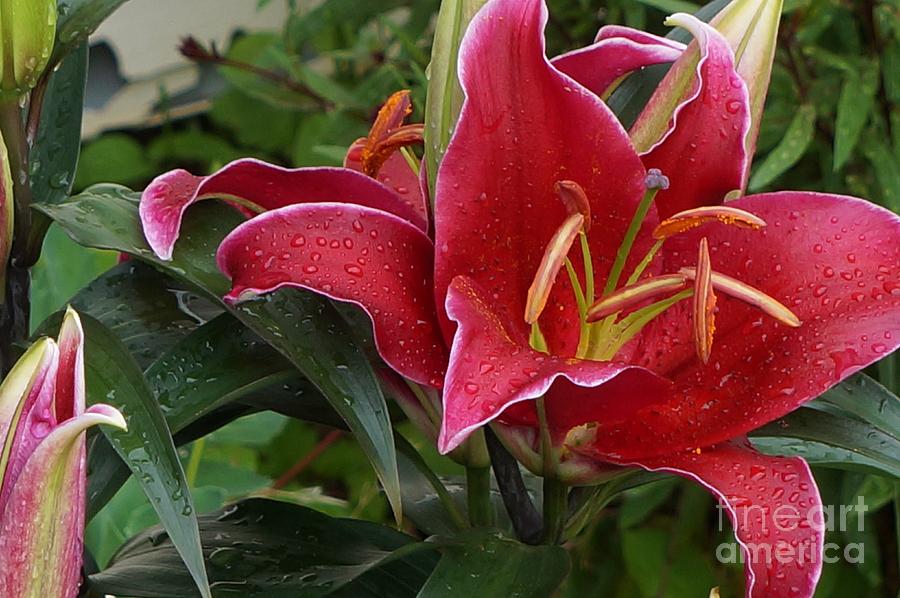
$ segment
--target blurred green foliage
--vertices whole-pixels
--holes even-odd
[[[207,113],[149,131],[107,133],[85,144],[74,191],[101,180],[141,188],[154,174],[175,166],[205,173],[239,156],[252,156],[289,166],[338,165],[348,144],[364,134],[378,104],[395,89],[411,88],[419,119],[423,105],[431,29],[439,0],[327,0],[311,10],[293,7],[283,30],[237,37],[216,67],[228,83]],[[896,0],[787,0],[751,190],[810,189],[863,196],[900,212],[900,3]],[[727,521],[720,525],[712,497],[692,484],[670,479],[630,491],[597,517],[573,544],[574,570],[564,596],[705,597],[712,586],[722,585],[724,597],[738,595],[744,578],[741,566],[716,563],[716,546],[733,540]],[[200,511],[211,510],[236,497],[271,493],[339,515],[387,521],[388,509],[364,455],[347,436],[330,444],[279,491],[271,487],[327,437],[327,429],[263,413],[243,419],[181,450]],[[870,509],[861,525],[828,535],[839,546],[863,541],[866,551],[862,562],[827,564],[817,597],[896,595],[899,585],[896,517],[889,505],[898,499],[898,483],[873,476],[821,469],[816,471],[825,504],[849,504],[863,494]],[[552,54],[587,44],[603,24],[620,23],[664,34],[663,19],[669,12],[697,9],[697,3],[681,0],[551,0],[548,45]],[[78,248],[53,227],[35,275],[34,322],[58,308],[72,293],[115,262],[116,256]],[[102,564],[123,540],[153,522],[153,514],[131,481],[91,524],[86,542]],[[897,356],[879,369],[882,382],[899,392]]]

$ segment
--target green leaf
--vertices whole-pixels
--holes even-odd
[[[877,60],[863,64],[860,69],[851,70],[846,73],[838,102],[835,129],[834,158],[834,170],[839,171],[851,157],[865,125],[868,121],[874,107],[876,94],[879,86],[879,66]]]
[[[90,403],[106,403],[120,409],[128,424],[128,431],[123,431],[104,428],[103,432],[118,454],[128,464],[172,539],[202,595],[206,597],[211,596],[202,555],[196,515],[188,486],[164,417],[146,384],[139,368],[120,341],[100,322],[89,316],[82,315],[86,339],[85,362],[88,399]]]
[[[41,109],[40,123],[35,141],[29,155],[31,187],[34,201],[41,203],[59,203],[67,197],[72,187],[78,162],[81,139],[82,116],[88,63],[88,49],[85,43],[67,57],[50,77]]]
[[[545,598],[552,595],[568,574],[571,565],[568,554],[561,546],[529,546],[503,536],[496,531],[484,530],[469,530],[441,543],[443,555],[437,567],[419,594],[419,598],[431,598],[469,596],[516,596],[520,598]]]
[[[57,38],[50,64],[53,65],[57,63],[74,48],[83,42],[99,27],[102,22],[127,0],[58,0]]]
[[[363,353],[353,342],[352,332],[328,300],[313,294],[289,288],[256,301],[244,303],[234,307],[227,306],[236,317],[294,364],[325,396],[351,429],[375,468],[398,520],[402,512],[400,488],[392,429],[384,396],[370,364]],[[87,246],[123,251],[149,262],[176,278],[192,285],[218,303],[228,289],[228,282],[217,269],[214,256],[221,239],[243,219],[233,208],[213,202],[195,206],[187,213],[173,259],[169,262],[159,260],[148,247],[141,232],[137,209],[138,196],[125,188],[108,185],[95,187],[61,205],[37,207],[59,223],[75,241]]]
[[[97,278],[69,299],[69,303],[80,313],[94,317],[112,331],[134,357],[141,368],[145,368],[175,343],[205,321],[222,312],[205,300],[183,289],[174,281],[148,265],[132,260],[114,267]],[[36,334],[51,335],[59,326],[62,314],[57,314],[40,324]]]
[[[816,113],[815,106],[811,104],[803,104],[798,110],[779,144],[769,153],[753,174],[749,184],[750,189],[754,191],[766,186],[788,170],[801,159],[809,147],[815,135],[815,127]]]
[[[777,421],[751,433],[754,446],[767,453],[803,456],[811,463],[849,469],[868,471],[900,478],[900,400],[870,378],[861,375],[840,384],[815,401]]]
[[[145,376],[156,396],[170,428],[175,433],[218,407],[251,393],[298,377],[295,368],[273,349],[228,314],[224,314],[200,327],[158,358],[146,371]]]
[[[305,507],[263,499],[250,499],[200,517],[200,529],[215,596],[263,596],[271,598],[317,597],[331,595],[366,598],[414,596],[436,563],[433,545],[416,542],[410,537],[387,527],[363,521],[333,518]],[[89,577],[89,587],[98,593],[157,598],[183,598],[195,595],[188,575],[179,561],[170,540],[161,528],[152,528],[129,540],[113,558],[109,568]]]
[[[425,113],[425,156],[424,161],[432,195],[439,165],[446,150],[462,105],[464,96],[457,75],[457,61],[460,44],[469,22],[486,0],[443,0],[438,14],[432,49],[431,61],[427,69],[428,79]]]

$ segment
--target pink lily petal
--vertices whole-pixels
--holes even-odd
[[[666,270],[693,265],[699,240],[708,237],[712,268],[757,288],[789,307],[803,323],[797,328],[782,325],[755,308],[723,294],[720,299],[715,340],[709,364],[703,367],[694,356],[688,317],[683,310],[671,310],[642,334],[640,354],[632,361],[674,381],[676,391],[628,419],[599,421],[597,451],[616,458],[639,459],[664,454],[668,451],[709,446],[744,434],[789,412],[853,374],[897,349],[900,333],[900,217],[860,199],[795,191],[744,197],[729,204],[762,217],[769,225],[758,231],[709,224],[671,239],[664,246]]]
[[[85,408],[84,351],[84,332],[79,318],[74,310],[69,306],[57,339],[59,350],[59,366],[57,371],[55,404],[56,422],[62,422],[82,414]]]
[[[84,432],[91,426],[101,424],[124,428],[126,423],[118,411],[105,405],[95,405],[85,412],[53,429],[37,446],[27,460],[0,514],[0,596],[57,596],[63,598],[73,598],[78,592],[82,559],[86,485]]]
[[[14,397],[3,389],[3,417],[1,426],[5,427],[3,438],[3,452],[0,460],[0,511],[8,503],[26,462],[35,449],[57,423],[53,409],[59,353],[56,343],[49,339],[42,339],[29,350],[37,359],[26,354],[16,367],[21,364],[30,371],[26,372],[30,379],[28,385],[21,389],[25,391]],[[15,368],[10,375],[11,379],[19,378]],[[14,401],[14,407],[10,410],[6,408]]]
[[[141,195],[140,215],[145,236],[154,252],[162,259],[171,259],[173,248],[179,234],[183,214],[192,203],[212,197],[249,202],[266,211],[290,205],[328,201],[339,201],[371,207],[393,213],[425,230],[427,226],[420,210],[379,182],[352,170],[339,168],[313,168],[287,169],[252,159],[243,159],[231,163],[211,175],[204,177],[195,176],[183,170],[174,170],[157,177]]]
[[[733,52],[724,37],[711,27],[691,16],[680,14],[669,18],[692,32],[700,49],[700,59],[693,87],[687,97],[676,108],[666,133],[646,148],[642,130],[647,128],[655,112],[669,110],[673,92],[672,86],[680,69],[689,68],[697,53],[686,52],[660,85],[631,131],[637,147],[643,151],[644,162],[647,168],[659,168],[670,180],[670,189],[660,192],[655,201],[661,218],[698,206],[721,203],[729,192],[741,189],[749,158],[744,142],[750,127],[750,101],[747,86],[735,69]]]
[[[337,300],[350,302],[361,306],[373,321],[376,346],[388,365],[402,375],[417,382],[437,387],[441,385],[447,360],[446,351],[437,322],[433,296],[433,245],[425,233],[400,217],[368,207],[338,203],[318,203],[291,206],[267,212],[244,223],[223,240],[217,255],[218,267],[231,278],[233,287],[225,300],[233,302],[255,295],[272,292],[284,286],[307,288]]]
[[[716,496],[732,523],[745,561],[746,593],[747,598],[762,598],[774,596],[811,598],[822,570],[825,528],[821,499],[814,479],[805,461],[799,458],[770,457],[760,454],[744,439],[695,452],[686,451],[639,463],[645,470],[670,472],[696,481]]]
[[[413,209],[421,221],[428,222],[428,208],[421,184],[420,177],[415,174],[400,152],[394,152],[381,167],[376,178],[380,182],[391,189]],[[344,167],[359,172],[363,172],[360,154],[365,144],[365,137],[351,145],[345,158]]]
[[[604,97],[607,91],[617,80],[625,75],[650,65],[673,62],[681,55],[685,48],[683,44],[637,30],[619,26],[608,26],[601,29],[594,44],[564,54],[553,59],[552,63],[557,69],[573,78],[600,97]]]
[[[438,174],[435,202],[437,304],[443,306],[448,286],[456,275],[470,276],[486,290],[503,321],[514,322],[520,334],[525,331],[524,314],[526,295],[544,252],[545,246],[566,216],[566,209],[553,190],[559,180],[571,180],[583,187],[592,206],[592,229],[604,233],[589,235],[598,280],[605,279],[625,230],[644,192],[645,171],[626,134],[607,106],[594,94],[552,66],[545,57],[544,38],[547,10],[542,0],[496,0],[486,4],[473,19],[461,46],[459,74],[466,97],[458,124]],[[567,276],[560,276],[539,322],[553,354],[573,355],[577,346],[578,328],[571,325],[577,311]],[[572,257],[577,270],[583,268],[577,250]],[[657,221],[653,212],[647,221]]]
[[[548,411],[555,436],[562,436],[571,427],[596,419],[598,413],[632,411],[646,400],[653,400],[658,393],[628,389],[628,383],[614,384],[609,393],[605,393],[607,383],[613,384],[619,376],[627,376],[627,381],[639,383],[644,390],[653,387],[654,391],[667,388],[668,384],[645,370],[624,364],[566,359],[530,349],[526,339],[506,325],[494,308],[494,301],[476,281],[461,275],[451,283],[446,306],[449,317],[459,325],[452,346],[444,390],[444,415],[438,445],[440,451],[445,454],[457,447],[476,429],[501,416],[507,409],[542,396],[553,388],[558,394],[548,399]],[[525,412],[512,411],[511,423],[519,423]],[[571,396],[572,391],[591,395],[581,397]],[[626,396],[635,404],[620,400]]]

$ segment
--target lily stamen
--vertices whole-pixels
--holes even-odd
[[[759,309],[782,324],[791,327],[798,327],[803,323],[793,312],[777,300],[763,292],[747,284],[729,276],[713,271],[711,275],[712,284],[715,289],[732,297],[740,300]],[[679,274],[683,275],[690,280],[695,280],[698,271],[694,268],[687,267],[679,270]]]
[[[653,232],[653,237],[660,240],[666,239],[710,222],[718,222],[729,225],[757,230],[766,226],[766,222],[752,213],[736,208],[725,206],[705,206],[691,209],[680,212],[668,218],[659,224]]]
[[[595,322],[606,317],[634,306],[645,301],[659,296],[666,295],[685,289],[688,281],[687,277],[681,274],[671,274],[650,278],[640,283],[625,287],[601,299],[589,308],[586,319],[589,322]]]
[[[580,213],[584,218],[584,232],[588,233],[591,225],[591,208],[586,194],[582,187],[576,182],[569,180],[562,180],[555,183],[554,190],[570,215]]]
[[[693,311],[693,330],[697,354],[702,363],[708,363],[712,347],[715,329],[715,312],[716,298],[712,281],[712,271],[709,254],[707,238],[703,237],[700,242],[697,265],[694,278]]]
[[[554,234],[547,246],[532,283],[528,290],[524,318],[529,325],[537,321],[545,307],[557,275],[563,266],[567,256],[576,238],[582,229],[584,222],[584,218],[581,214],[577,213],[567,217]]]

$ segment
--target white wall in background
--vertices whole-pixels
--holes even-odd
[[[94,90],[102,105],[94,105],[85,110],[82,132],[84,138],[91,138],[107,130],[160,125],[160,115],[155,111],[162,88],[170,96],[193,89],[198,83],[198,68],[180,55],[178,48],[183,37],[191,35],[207,46],[212,40],[224,51],[235,30],[254,31],[280,31],[288,13],[285,0],[271,0],[265,8],[258,10],[258,0],[129,0],[111,15],[91,38],[92,44],[107,43],[116,56],[116,65],[92,63],[92,69],[103,70],[101,79],[125,80],[126,84],[110,93],[101,87]],[[171,112],[169,116],[183,116],[206,108],[202,101]],[[311,4],[302,0],[301,5]]]
[[[223,49],[236,28],[249,30],[277,30],[281,28],[287,15],[285,0],[271,0],[265,8],[257,9],[258,0],[131,0],[123,5],[106,21],[92,38],[93,42],[106,41],[115,50],[120,62],[120,72],[127,80],[145,78],[185,64],[177,49],[182,37],[192,35],[205,44],[213,40]]]

